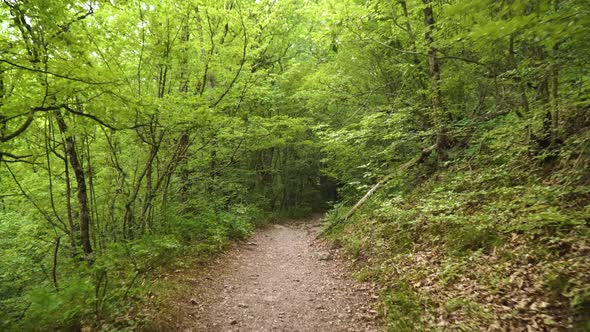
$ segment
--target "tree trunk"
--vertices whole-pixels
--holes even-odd
[[[75,235],[76,229],[72,212],[71,195],[71,186],[69,168],[67,152],[67,147],[64,141],[64,152],[65,152],[63,161],[64,163],[65,190],[66,200],[67,215],[68,219],[68,223],[70,230],[72,241],[72,247],[75,253],[77,252],[77,247],[78,243]]]
[[[553,48],[552,80],[552,104],[553,112],[552,121],[553,119],[552,128],[552,139],[554,142],[558,138],[559,132],[559,72],[559,50],[560,44],[558,41]],[[559,10],[560,0],[555,0],[554,5],[554,9],[556,13]]]
[[[446,130],[447,115],[443,103],[442,92],[440,88],[440,65],[436,49],[434,46],[434,39],[433,35],[435,22],[431,0],[423,0],[424,8],[424,21],[426,28],[425,38],[428,45],[429,72],[431,79],[431,92],[432,106],[434,114],[434,124],[437,135],[436,139],[437,153],[439,161],[444,161],[448,159],[446,150],[448,145],[447,128]]]
[[[407,2],[404,0],[399,0],[399,3],[402,9],[403,14],[405,19],[405,28],[409,38],[411,42],[411,51],[414,53],[412,57],[414,64],[420,68],[420,64],[421,62],[418,56],[418,52],[416,42],[416,36],[411,26],[410,22],[411,22],[407,6]],[[426,90],[425,82],[423,80],[423,75],[419,73],[416,77],[417,84],[421,89]]]
[[[92,250],[89,227],[90,229],[90,212],[88,200],[88,195],[85,178],[85,173],[75,148],[75,143],[73,137],[67,134],[67,126],[61,114],[57,110],[55,113],[56,120],[61,133],[65,136],[66,146],[66,151],[69,157],[70,163],[74,172],[77,184],[77,196],[80,212],[80,224],[81,240],[84,253],[87,259],[90,259],[93,251]]]

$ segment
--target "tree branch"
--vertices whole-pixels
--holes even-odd
[[[416,55],[424,57],[428,57],[432,55],[415,51],[405,50],[393,47],[387,44],[372,37],[368,36],[363,36],[359,33],[353,29],[347,27],[352,33],[356,35],[364,41],[368,40],[374,42],[391,50],[404,54]],[[437,59],[447,59],[458,60],[469,63],[475,64],[489,69],[489,67],[485,64],[476,60],[462,57],[458,56],[446,55],[444,56],[436,56]]]
[[[240,13],[241,23],[244,30],[244,41],[242,58],[240,62],[240,66],[233,79],[230,83],[229,85],[224,92],[212,106],[212,108],[216,107],[224,98],[229,92],[237,80],[243,68],[246,61],[247,50],[248,42],[248,38],[247,29],[245,25],[243,17],[241,11]]]
[[[68,80],[79,82],[91,85],[103,85],[115,83],[117,81],[100,82],[96,82],[83,79],[79,78],[71,77],[45,70],[34,68],[32,68],[17,64],[8,60],[4,59],[0,59],[0,62],[5,63],[12,66],[23,70],[45,74],[61,78]]]

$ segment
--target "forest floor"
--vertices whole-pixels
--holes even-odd
[[[316,239],[320,230],[319,217],[308,220],[271,225],[261,229],[248,240],[235,246],[196,273],[188,269],[178,270],[168,277],[175,283],[185,284],[181,292],[175,292],[174,298],[160,317],[161,321],[153,328],[182,331],[379,331],[374,285],[356,282],[352,279],[350,270],[339,256],[339,248],[329,248],[323,241]]]

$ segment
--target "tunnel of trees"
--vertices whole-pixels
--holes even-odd
[[[145,296],[152,274],[188,252],[215,253],[230,240],[245,237],[259,224],[271,219],[304,216],[315,211],[328,211],[326,235],[341,244],[357,260],[365,260],[360,270],[383,285],[384,316],[392,330],[403,331],[418,323],[435,327],[439,308],[452,312],[448,296],[462,298],[460,311],[474,314],[466,330],[477,330],[499,317],[504,330],[522,323],[520,316],[494,309],[478,316],[479,306],[524,298],[539,302],[540,326],[562,329],[587,327],[590,302],[588,224],[590,220],[590,11],[585,0],[218,0],[126,0],[94,1],[58,0],[3,0],[0,13],[0,330],[50,330],[104,325],[116,329],[132,328],[141,322],[118,319]],[[498,292],[436,296],[462,277]],[[511,277],[526,267],[529,277]],[[424,275],[425,269],[436,277],[434,282]]]

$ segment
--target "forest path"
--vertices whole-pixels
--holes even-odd
[[[193,294],[188,294],[177,314],[175,326],[180,331],[379,331],[376,314],[373,309],[375,298],[371,286],[353,281],[343,262],[333,255],[336,250],[329,250],[322,241],[315,240],[319,229],[319,218],[280,225],[271,225],[260,230],[246,242],[237,246],[219,258],[193,281]]]

